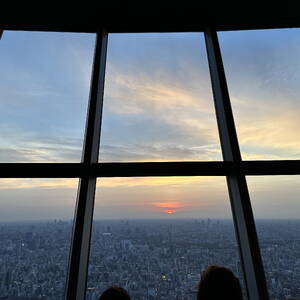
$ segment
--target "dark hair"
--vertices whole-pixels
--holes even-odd
[[[201,275],[201,279],[199,283],[197,296],[197,300],[218,300],[223,299],[238,300],[242,300],[243,298],[241,286],[238,278],[234,275],[232,271],[224,267],[215,265],[211,265],[206,268]]]
[[[128,293],[124,288],[116,286],[112,286],[104,291],[100,297],[99,300],[129,300],[131,299]]]

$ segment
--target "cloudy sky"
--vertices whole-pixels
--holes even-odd
[[[203,161],[222,160],[215,115],[203,35],[199,33],[154,34],[114,34],[109,36],[100,154],[99,161]],[[5,31],[0,44],[0,162],[79,162],[81,158],[95,35],[91,34],[25,32]],[[241,151],[244,159],[299,159],[300,153],[299,117],[300,109],[300,31],[295,29],[219,33],[220,41]],[[194,177],[190,178],[160,178],[98,179],[95,214],[97,218],[169,217],[204,217],[227,218],[231,216],[225,177]],[[75,204],[78,180],[52,179],[1,179],[0,184],[0,220],[72,218]],[[248,182],[255,215],[260,218],[297,218],[300,206],[296,196],[299,191],[299,176],[277,176],[273,177],[249,177]]]

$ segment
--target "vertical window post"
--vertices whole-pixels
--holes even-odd
[[[215,30],[208,28],[205,32],[205,38],[211,79],[219,132],[224,161],[234,162],[234,174],[227,177],[227,181],[236,233],[239,244],[241,260],[244,273],[247,292],[249,300],[269,300],[259,246],[246,180],[245,176],[240,169],[241,157],[230,101],[226,80],[218,38]]]
[[[96,185],[96,177],[92,172],[92,165],[98,163],[98,159],[100,139],[102,113],[105,72],[105,68],[107,45],[107,32],[97,33],[94,56],[88,113],[86,127],[82,162],[87,171],[86,175],[81,178],[79,184],[73,229],[71,251],[69,261],[68,279],[66,289],[65,298],[68,300],[84,300],[86,287],[89,255],[90,244],[93,215],[95,193]]]

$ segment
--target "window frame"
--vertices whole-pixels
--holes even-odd
[[[105,177],[168,176],[226,176],[234,222],[244,276],[248,300],[269,300],[265,276],[246,178],[249,175],[293,175],[300,174],[300,160],[250,161],[243,161],[241,157],[224,69],[217,33],[216,27],[208,27],[204,31],[207,54],[219,134],[224,161],[204,162],[146,162],[134,163],[130,162],[114,163],[98,162],[101,129],[108,31],[101,29],[97,30],[90,88],[89,103],[86,124],[82,158],[81,163],[0,163],[0,178],[80,178],[79,182],[73,228],[65,293],[65,300],[81,300],[85,299],[92,226],[96,184],[97,178]],[[0,30],[0,38],[4,31]]]

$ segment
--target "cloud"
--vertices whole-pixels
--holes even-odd
[[[218,144],[214,145],[192,146],[190,147],[182,145],[175,145],[163,143],[151,144],[147,144],[145,143],[141,145],[136,144],[126,145],[102,145],[100,152],[100,161],[109,161],[113,162],[124,161],[137,161],[135,162],[144,161],[188,161],[207,160],[205,161],[218,160],[220,157],[220,150]]]
[[[217,127],[209,81],[206,79],[207,90],[205,94],[200,93],[197,85],[189,85],[185,86],[184,82],[178,82],[178,78],[171,73],[169,80],[162,81],[150,75],[141,68],[138,74],[122,71],[122,68],[111,63],[107,71],[104,107],[104,118],[102,128],[102,136],[101,156],[103,160],[114,160],[118,155],[118,160],[128,161],[128,157],[133,157],[133,160],[179,160],[185,159],[200,160],[216,160],[221,159]],[[118,140],[119,136],[113,137],[116,131],[122,132],[122,141]],[[144,131],[144,138],[139,138]],[[186,70],[187,76],[191,70]]]
[[[239,138],[244,159],[299,159],[300,145],[297,133],[300,124],[298,116],[300,111],[299,96],[300,92],[299,83],[300,78],[299,65],[300,58],[299,51],[299,29],[282,29],[278,30],[260,30],[229,32],[219,33],[220,40],[233,108]]]
[[[180,177],[172,176],[170,177],[145,177],[123,178],[104,178],[98,179],[97,188],[99,185],[99,189],[103,188],[124,187],[128,188],[143,187],[151,187],[155,186],[157,187],[161,186],[170,187],[178,187],[193,186],[195,183],[199,186],[216,184],[217,185],[218,183],[223,184],[222,179],[214,177],[184,177]]]
[[[17,32],[7,32],[4,39],[1,43],[2,50],[0,59],[2,67],[0,73],[1,82],[0,87],[1,102],[0,107],[1,112],[0,131],[1,150],[0,157],[0,162],[55,162],[59,161],[74,162],[80,162],[83,135],[85,122],[95,35],[83,34],[61,33]],[[76,144],[71,145],[71,140],[76,140]]]
[[[105,89],[104,112],[103,111],[101,158],[111,160],[125,161],[132,156],[134,160],[221,160],[218,134],[204,44],[203,34],[150,34],[142,35],[112,35],[109,42]],[[119,148],[119,155],[108,151]],[[215,145],[213,150],[211,145]]]
[[[82,140],[69,136],[53,136],[45,137],[31,134],[28,132],[22,133],[12,130],[8,139],[5,139],[5,134],[1,141],[0,156],[0,162],[7,162],[5,163],[14,162],[14,163],[21,162],[80,162],[82,149]]]
[[[169,60],[163,54],[154,65],[146,59],[148,54],[143,54],[143,44],[136,43],[136,47],[140,47],[141,54],[138,60],[134,57],[135,52],[126,53],[131,65],[124,63],[122,55],[117,53],[121,58],[116,58],[116,52],[109,62],[107,72],[105,110],[106,115],[115,115],[124,120],[123,125],[129,122],[135,123],[137,127],[146,128],[147,124],[145,120],[156,119],[162,128],[158,138],[147,135],[151,143],[147,143],[142,138],[139,144],[132,142],[132,137],[136,134],[136,130],[126,131],[126,126],[117,128],[127,137],[127,141],[106,140],[106,128],[104,123],[102,156],[103,160],[183,160],[187,159],[208,160],[221,159],[220,150],[209,79],[205,76],[207,69],[196,72],[196,62],[185,69],[179,68],[186,76],[187,80],[177,74],[178,62],[171,60],[176,71],[162,60]],[[291,60],[281,55],[283,50],[278,41],[279,50],[264,38],[260,38],[258,34],[249,33],[258,41],[257,49],[245,50],[246,38],[236,51],[236,45],[231,52],[226,48],[225,58],[229,83],[234,83],[230,88],[235,117],[244,159],[278,159],[297,158],[299,152],[299,144],[296,134],[299,125],[297,95],[294,91],[299,88],[294,84],[296,71],[291,65]],[[160,49],[164,54],[164,49],[168,49],[162,38],[160,43],[155,39],[151,52]],[[207,87],[199,90],[195,81],[188,82],[192,77],[197,78],[199,84]],[[174,48],[173,59],[179,54],[178,48]],[[201,147],[203,151],[199,153],[193,150]],[[212,152],[209,145],[216,145]],[[156,53],[149,58],[157,57]],[[167,134],[172,132],[172,138]],[[277,57],[277,61],[272,58]],[[290,84],[294,89],[290,89]]]
[[[258,99],[244,99],[242,98],[238,99],[234,98],[233,102],[238,110],[235,115],[236,117],[236,123],[239,140],[244,159],[299,159],[300,149],[300,143],[297,132],[300,126],[299,111],[293,104],[293,102],[287,101],[282,101],[271,107],[269,102],[264,103]]]
[[[168,80],[163,81],[144,72],[146,70],[141,69],[139,74],[131,73],[128,71],[124,71],[118,66],[114,65],[107,69],[106,82],[106,90],[105,95],[108,99],[106,104],[109,110],[114,112],[135,114],[138,113],[147,113],[149,109],[157,112],[168,110],[179,112],[185,107],[192,111],[195,109],[203,114],[211,114],[213,111],[213,105],[211,91],[208,78],[200,79],[207,82],[201,84],[206,84],[207,88],[205,93],[201,93],[196,83],[191,86],[191,84],[185,85],[185,82],[179,82],[175,74],[170,74]],[[185,70],[188,74],[191,70]],[[128,109],[127,107],[132,108],[132,110]]]
[[[39,178],[0,178],[0,189],[3,190],[11,190],[11,191],[20,189],[25,190],[32,190],[32,194],[36,189],[36,191],[41,190],[58,189],[56,190],[65,189],[76,189],[78,185],[78,179],[68,178],[61,179],[59,178],[47,178],[43,178],[45,179]]]

